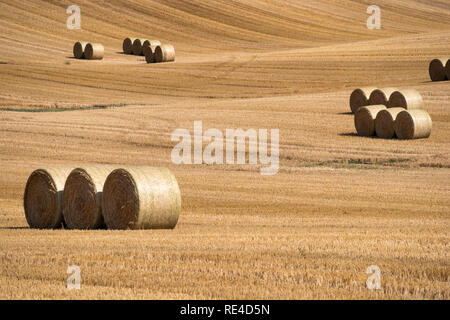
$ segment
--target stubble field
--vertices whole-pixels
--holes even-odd
[[[450,7],[446,1],[381,1],[383,30],[368,30],[366,25],[368,1],[265,1],[261,0],[217,1],[78,1],[82,11],[82,30],[70,31],[65,27],[67,1],[0,1],[0,232],[0,299],[154,298],[159,299],[342,299],[450,299],[450,82],[430,83],[427,64],[434,57],[450,55]],[[23,213],[22,198],[27,176],[36,168],[59,165],[77,166],[84,164],[145,165],[170,167],[179,182],[183,200],[181,217],[175,230],[109,231],[29,230]],[[262,176],[256,165],[173,165],[171,133],[179,127],[192,131],[196,120],[201,120],[204,128],[280,129],[280,169],[275,176]],[[406,141],[356,137],[347,99],[354,88],[366,85],[412,88],[420,91],[434,123],[430,139]],[[121,55],[121,42],[126,36],[147,35],[174,44],[178,55],[175,63],[146,65],[143,57]],[[71,59],[72,42],[82,39],[102,42],[106,49],[103,61],[86,61]],[[366,268],[376,264],[381,270],[382,290],[368,291]],[[81,266],[82,290],[67,290],[67,266]]]

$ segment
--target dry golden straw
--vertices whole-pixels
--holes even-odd
[[[84,58],[84,54],[85,48],[88,43],[88,42],[79,41],[74,44],[73,51],[74,56],[76,59],[80,59]]]
[[[156,62],[160,63],[161,62],[168,62],[175,61],[175,50],[173,46],[169,44],[162,44],[164,45],[157,46],[154,53]]]
[[[99,60],[103,59],[104,53],[104,48],[102,44],[96,43],[88,43],[86,46],[84,56],[85,54],[85,58],[89,60]]]
[[[407,110],[403,111],[398,114],[394,125],[396,134],[399,139],[414,139],[427,138],[431,135],[432,127],[432,121],[430,116],[427,111],[418,109],[413,110]]]
[[[350,98],[350,104],[351,112],[354,113],[361,107],[369,105],[369,98],[372,92],[378,88],[372,87],[365,87],[363,88],[359,88],[354,90],[351,95]]]
[[[369,101],[369,105],[383,105],[388,106],[389,99],[392,93],[398,90],[399,89],[393,88],[383,88],[381,89],[377,89],[373,91],[370,95]]]
[[[62,199],[63,215],[66,224],[69,229],[96,229],[104,227],[104,222],[102,214],[102,209],[101,205],[103,186],[108,175],[115,168],[108,166],[92,166],[83,168],[76,168],[71,172],[66,181]]]
[[[421,94],[417,90],[411,89],[406,89],[404,90],[396,91],[392,93],[389,99],[389,103],[388,107],[391,108],[401,107],[408,110],[417,109],[423,109],[424,103]]]
[[[67,167],[60,167],[56,168],[52,168],[38,169],[32,172],[27,181],[24,194],[24,209],[27,222],[31,228],[46,229],[52,229],[61,228],[64,223],[62,212],[62,195],[66,179],[73,168]]]
[[[165,168],[151,167],[131,167],[114,170],[108,177],[104,185],[102,201],[103,213],[107,227],[111,229],[173,229],[177,223],[181,208],[181,194],[176,179],[169,169]]]
[[[150,41],[146,39],[138,39],[138,38],[133,41],[132,52],[135,55],[143,55],[143,45],[146,41]]]
[[[381,138],[390,139],[395,136],[395,132],[394,125],[397,115],[401,112],[405,110],[404,108],[390,108],[388,109],[382,110],[378,112],[375,122],[375,127],[376,135]]]
[[[429,66],[429,70],[430,78],[433,81],[443,81],[448,80],[448,78],[446,72],[446,64],[448,63],[449,59],[450,58],[436,58],[431,61]]]
[[[137,38],[132,38],[128,37],[124,39],[123,44],[123,52],[126,54],[132,54],[132,51],[133,43],[136,39]]]
[[[367,137],[375,135],[375,120],[379,111],[387,109],[385,105],[376,105],[374,106],[367,106],[359,108],[354,117],[355,127],[357,131],[358,135],[363,136],[367,136]]]

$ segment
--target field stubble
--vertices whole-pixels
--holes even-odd
[[[352,298],[450,299],[449,215],[450,201],[450,109],[448,82],[430,83],[427,70],[430,59],[448,54],[450,12],[437,1],[411,1],[394,5],[385,1],[383,29],[376,34],[365,29],[365,1],[344,1],[284,2],[282,7],[270,1],[141,1],[115,2],[104,8],[91,1],[82,1],[84,29],[69,34],[65,29],[65,10],[58,1],[29,1],[1,4],[2,17],[0,113],[0,298],[88,298],[223,299]],[[29,230],[23,213],[22,196],[28,175],[36,168],[62,165],[75,166],[96,164],[165,166],[174,172],[182,192],[182,212],[175,230],[125,231]],[[204,128],[275,128],[280,129],[280,170],[276,176],[261,177],[258,166],[228,165],[172,165],[170,133],[180,127],[192,131],[195,120],[202,120]],[[428,140],[404,141],[357,137],[347,102],[354,87],[379,86],[418,89],[433,120],[433,133]],[[125,36],[141,36],[139,31],[155,26],[152,36],[177,47],[177,62],[150,66],[142,58],[118,54]],[[105,58],[101,62],[70,59],[71,45],[80,38],[105,44]],[[371,291],[366,288],[366,268],[374,264],[381,268],[382,290]],[[82,290],[67,290],[67,266],[79,265],[82,277]],[[143,22],[128,27],[121,19],[128,14]],[[167,14],[176,15],[180,18],[167,20]]]

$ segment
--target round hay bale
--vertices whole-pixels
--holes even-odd
[[[443,81],[448,80],[448,78],[446,72],[446,64],[448,63],[449,59],[450,58],[436,58],[431,61],[429,67],[429,71],[430,79],[433,81]]]
[[[375,131],[377,136],[381,138],[390,139],[395,136],[395,132],[394,125],[397,115],[401,112],[405,110],[404,108],[390,108],[388,109],[382,110],[378,112],[375,122]]]
[[[109,166],[91,166],[83,168],[77,168],[72,171],[68,177],[65,184],[62,201],[63,215],[66,224],[69,229],[95,229],[104,228],[104,223],[101,204],[103,187],[107,177],[114,168]]]
[[[142,46],[143,48],[148,47],[150,46],[155,47],[162,44],[161,43],[159,40],[144,40],[142,44]]]
[[[65,167],[59,167],[57,168],[46,168],[38,169],[32,172],[27,181],[24,194],[24,208],[26,220],[31,228],[46,229],[52,229],[61,228],[64,224],[62,212],[62,195],[66,179],[69,175],[73,168]]]
[[[155,46],[145,46],[147,47],[143,47],[143,50],[145,58],[147,63],[152,63],[156,62],[154,53],[156,48]]]
[[[137,38],[132,38],[128,37],[124,39],[123,44],[123,52],[126,54],[132,54],[132,51],[133,43],[136,39]]]
[[[361,107],[369,105],[369,98],[372,92],[378,88],[372,87],[365,87],[363,88],[359,88],[354,90],[350,96],[350,105],[351,111],[354,115],[355,114],[357,110]]]
[[[388,108],[395,108],[399,107],[404,108],[408,110],[417,109],[423,109],[424,103],[421,94],[417,90],[411,89],[406,89],[404,90],[396,91],[391,94],[389,101]]]
[[[446,71],[446,77],[449,81],[450,79],[450,58],[447,62],[445,67]]]
[[[104,185],[102,198],[103,214],[107,227],[111,229],[172,229],[176,226],[181,208],[181,194],[176,179],[169,169],[165,168],[149,167],[132,167],[128,168],[117,169],[110,173]]]
[[[102,44],[96,43],[88,43],[86,46],[84,56],[85,54],[85,59],[92,60],[99,60],[103,59],[104,53],[104,48]]]
[[[138,38],[133,41],[132,52],[135,56],[136,55],[142,56],[143,54],[143,46],[144,42],[148,41],[150,40],[144,39],[138,39]]]
[[[169,44],[164,44],[156,47],[154,53],[155,57],[155,61],[159,63],[162,62],[168,62],[175,61],[175,50],[173,46]]]
[[[388,106],[389,100],[390,97],[392,93],[398,90],[399,89],[393,88],[384,88],[380,89],[377,89],[373,91],[370,95],[369,100],[369,105],[383,105]]]
[[[80,59],[84,58],[84,54],[85,48],[88,43],[88,42],[79,41],[74,44],[73,51],[74,56],[76,59]]]
[[[357,133],[361,136],[367,136],[367,137],[375,135],[375,120],[379,111],[387,109],[385,105],[377,105],[375,106],[367,106],[359,108],[355,114],[354,120]]]
[[[397,116],[394,126],[396,134],[399,139],[414,139],[427,138],[431,135],[432,127],[432,121],[430,116],[427,111],[418,109],[413,110],[407,110],[400,112]]]

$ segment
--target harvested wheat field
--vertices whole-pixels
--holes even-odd
[[[450,299],[450,81],[431,82],[428,67],[432,58],[450,56],[450,4],[441,0],[382,1],[382,30],[366,29],[368,1],[215,0],[119,1],[78,1],[82,14],[81,30],[67,30],[66,1],[30,1],[0,2],[0,216],[0,299],[153,299]],[[23,194],[29,174],[37,168],[83,167],[99,165],[167,167],[174,175],[181,191],[182,205],[176,228],[160,230],[30,230],[23,210]],[[260,165],[175,165],[171,159],[173,131],[182,127],[193,134],[194,121],[202,121],[203,129],[279,129],[279,171],[274,175],[260,175]],[[433,130],[429,139],[403,140],[357,136],[348,100],[353,89],[365,87],[415,89],[423,96],[424,108],[432,118]],[[156,64],[145,64],[145,57],[122,54],[125,37],[157,39],[176,48],[176,62]],[[73,59],[73,44],[80,40],[104,45],[103,60]],[[82,275],[80,291],[66,289],[68,265],[79,265]],[[371,291],[366,286],[366,269],[373,264],[381,269],[381,289]]]

